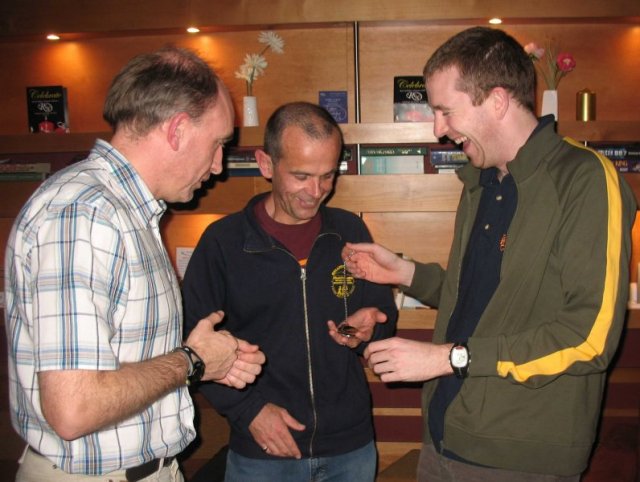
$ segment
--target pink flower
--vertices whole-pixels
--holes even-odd
[[[542,58],[544,56],[545,50],[545,49],[540,47],[535,43],[531,42],[524,47],[525,52],[533,59],[534,58],[538,60]]]
[[[556,63],[557,67],[561,72],[566,73],[570,72],[576,67],[576,62],[572,55],[568,53],[561,53],[557,56]]]
[[[531,42],[524,46],[524,49],[542,77],[548,89],[556,90],[561,79],[576,67],[576,61],[571,54],[564,52],[556,56],[556,51],[551,45],[550,41],[547,48],[541,48],[535,43]]]

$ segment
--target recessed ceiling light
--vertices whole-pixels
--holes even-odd
[[[502,23],[502,19],[496,17],[489,19],[489,23],[493,25],[498,25]]]
[[[56,34],[50,34],[45,37],[49,40],[54,41],[60,40],[60,37]]]
[[[186,29],[188,33],[195,34],[200,32],[200,29],[192,26],[193,27],[189,27]]]

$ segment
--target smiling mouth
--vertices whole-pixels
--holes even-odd
[[[305,200],[299,199],[299,201],[302,207],[307,209],[311,209],[315,208],[318,204],[318,201],[316,200]]]
[[[456,145],[461,145],[465,143],[465,142],[469,140],[467,136],[459,136],[453,140]]]

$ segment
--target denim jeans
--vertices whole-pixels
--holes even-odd
[[[329,457],[316,457],[297,460],[293,459],[273,459],[269,460],[246,458],[230,450],[228,454],[225,478],[225,482],[374,482],[376,472],[377,456],[374,442],[370,443],[361,448],[348,453]]]

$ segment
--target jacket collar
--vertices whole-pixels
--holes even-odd
[[[540,118],[538,124],[525,144],[521,147],[516,155],[515,159],[508,164],[508,168],[516,183],[522,182],[532,175],[536,170],[543,160],[547,159],[562,143],[562,139],[555,131],[555,125],[553,121],[553,116],[545,116]],[[469,163],[457,171],[459,177],[467,189],[474,190],[480,187],[480,175],[482,170],[474,167]]]
[[[279,247],[278,242],[266,233],[261,227],[254,213],[256,205],[271,193],[267,192],[254,196],[248,203],[243,210],[244,250],[251,252],[267,251]],[[337,231],[325,204],[321,204],[319,211],[321,216],[321,229],[319,235],[328,234],[334,234],[339,235]]]

